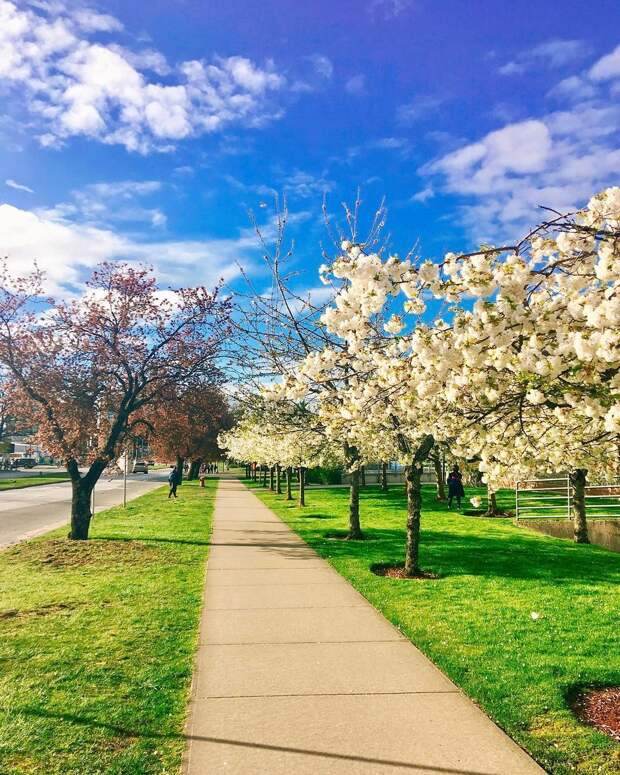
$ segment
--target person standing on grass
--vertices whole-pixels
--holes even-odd
[[[202,463],[199,470],[199,475],[200,487],[203,488],[205,487],[205,480],[207,473],[207,464],[203,463]]]
[[[177,488],[181,480],[181,476],[179,471],[175,465],[171,471],[168,478],[170,489],[168,497],[170,499],[173,495],[176,500],[177,496]]]
[[[462,475],[457,464],[455,464],[447,479],[448,489],[448,505],[451,509],[453,499],[456,499],[458,509],[461,509],[461,500],[464,496],[464,488],[462,482]]]

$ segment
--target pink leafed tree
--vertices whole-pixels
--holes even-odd
[[[216,360],[229,328],[230,302],[220,298],[220,288],[210,291],[203,287],[160,290],[150,269],[119,263],[103,263],[95,269],[82,296],[68,302],[43,297],[43,275],[37,270],[23,276],[11,275],[5,263],[0,270],[0,364],[7,372],[19,397],[18,412],[38,426],[38,440],[47,450],[64,461],[72,482],[71,539],[88,539],[91,516],[92,489],[106,467],[117,458],[126,436],[140,431],[145,408],[201,378],[208,378],[217,371]]]

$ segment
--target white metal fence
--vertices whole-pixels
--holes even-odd
[[[515,491],[516,501],[516,520],[539,519],[572,519],[573,489],[568,476],[554,478],[525,480],[517,482]],[[586,486],[585,493],[586,514],[588,518],[620,518],[620,481]]]

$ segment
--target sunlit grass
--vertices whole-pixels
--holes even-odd
[[[157,490],[131,502],[126,509],[118,507],[96,514],[90,542],[68,542],[64,528],[37,540],[0,552],[0,773],[55,775],[83,774],[132,775],[178,772],[185,743],[182,733],[191,678],[216,481],[208,481],[206,491],[189,482],[179,488],[179,501],[167,501],[165,489]]]
[[[33,476],[13,478],[0,478],[0,490],[20,489],[30,487],[57,483],[70,480],[68,474],[64,473],[48,473],[41,476]]]
[[[307,491],[305,509],[259,488],[255,492],[393,622],[518,742],[535,756],[542,766],[555,775],[620,773],[620,746],[602,734],[574,720],[565,696],[575,686],[593,683],[620,684],[620,555],[596,547],[577,545],[514,526],[510,520],[462,516],[436,501],[432,487],[425,487],[421,558],[421,566],[440,574],[438,581],[408,581],[379,577],[370,572],[371,564],[403,561],[405,530],[405,500],[402,487],[395,486],[385,495],[375,485],[362,489],[361,515],[366,541],[354,542],[330,539],[325,534],[346,530],[348,490],[336,488]],[[510,493],[499,493],[498,506],[511,508]],[[468,490],[467,498],[483,491]]]

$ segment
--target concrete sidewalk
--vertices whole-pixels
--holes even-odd
[[[412,773],[419,775],[540,775],[544,772],[358,593],[238,481],[221,481],[216,500],[212,546],[209,558],[199,650],[190,711],[185,771],[189,775],[240,773],[247,775],[318,775]]]

